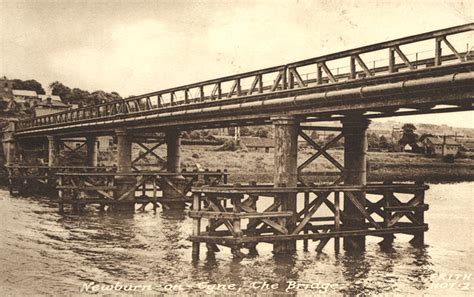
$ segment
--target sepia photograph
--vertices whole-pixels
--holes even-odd
[[[0,263],[0,296],[367,296],[474,296],[473,190],[474,177],[474,0],[0,0]]]

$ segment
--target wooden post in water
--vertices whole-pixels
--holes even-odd
[[[367,181],[366,162],[367,140],[366,132],[369,125],[370,121],[362,116],[353,116],[342,119],[344,139],[344,166],[345,170],[344,185],[350,185],[365,186]],[[359,208],[365,208],[365,192],[344,193],[344,220],[343,225],[346,230],[361,230],[366,229],[365,218]],[[350,251],[361,251],[365,249],[365,236],[352,236],[348,237],[344,237],[343,244],[344,249]]]
[[[193,228],[192,235],[194,236],[198,236],[200,235],[201,225],[201,219],[200,217],[197,217],[193,218]],[[199,260],[200,248],[200,242],[198,241],[193,241],[192,246],[192,259],[195,260]],[[193,196],[192,210],[195,211],[199,211],[200,209],[201,204],[200,193],[194,193]]]
[[[298,145],[297,141],[299,129],[299,123],[296,118],[288,116],[283,116],[279,117],[273,117],[272,120],[274,127],[275,146],[274,155],[274,186],[277,187],[283,186],[288,187],[297,187],[297,157]],[[281,254],[292,253],[296,251],[296,240],[284,241],[274,243],[273,250],[274,254]],[[296,194],[288,194],[280,197],[282,204],[280,207],[280,211],[292,211],[296,216]],[[295,227],[295,223],[291,223],[286,226],[290,233]],[[293,221],[288,218],[287,222]]]
[[[114,192],[114,199],[120,199],[124,202],[111,206],[111,209],[115,211],[134,211],[135,201],[135,191],[130,190],[135,186],[136,180],[134,177],[119,174],[129,173],[131,172],[132,158],[132,142],[129,135],[125,129],[119,129],[115,131],[117,138],[117,173],[115,180],[116,189]]]
[[[417,208],[414,213],[414,216],[421,226],[424,226],[425,222],[424,221],[424,213],[428,206],[424,204],[425,192],[425,190],[416,190],[414,194],[416,198],[417,196],[420,202],[419,205],[422,208]],[[424,245],[424,231],[420,231],[413,234],[414,236],[412,240],[410,242],[411,244],[417,247],[423,247]],[[417,181],[414,183],[418,186],[420,186],[424,185],[424,181]]]
[[[162,187],[163,193],[163,197],[167,200],[177,200],[172,202],[166,202],[166,204],[169,208],[169,210],[184,210],[185,204],[183,197],[185,184],[185,180],[183,176],[179,174],[181,171],[180,166],[181,132],[175,130],[166,131],[165,138],[167,149],[167,171],[171,173],[176,173],[176,176],[169,177],[169,182],[172,184],[163,183]]]
[[[97,141],[97,137],[90,135],[86,137],[87,155],[87,162],[86,166],[95,167],[97,167],[98,163],[98,152]]]

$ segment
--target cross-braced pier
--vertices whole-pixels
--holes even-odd
[[[294,249],[296,240],[304,240],[304,249],[308,250],[308,240],[318,241],[316,251],[321,252],[328,242],[333,238],[335,251],[339,252],[340,238],[344,238],[344,244],[347,249],[359,249],[366,236],[375,236],[383,238],[383,244],[391,243],[396,232],[415,236],[411,242],[419,244],[423,242],[423,233],[428,230],[428,225],[424,223],[424,211],[428,210],[428,205],[424,203],[424,193],[428,186],[420,184],[368,184],[364,186],[316,186],[296,188],[248,185],[193,188],[193,205],[189,215],[193,220],[193,235],[189,238],[193,243],[193,256],[198,259],[200,250],[200,243],[206,243],[208,251],[213,252],[219,251],[218,245],[231,248],[233,254],[237,256],[245,256],[240,249],[248,249],[248,256],[257,254],[256,247],[258,243],[272,243],[276,254],[287,253],[289,249]],[[295,199],[296,211],[285,209],[285,203],[289,195],[301,197]],[[357,196],[361,192],[365,193],[364,201],[360,201]],[[354,206],[358,211],[352,212],[346,205]]]

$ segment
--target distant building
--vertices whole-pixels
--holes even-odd
[[[241,141],[247,148],[252,149],[258,150],[259,148],[263,149],[267,152],[269,152],[271,148],[275,147],[274,146],[274,142],[273,138],[269,138],[249,137],[241,137]]]
[[[456,142],[453,138],[445,136],[444,137],[430,136],[423,139],[423,143],[425,147],[425,152],[427,155],[438,156],[442,156],[444,157],[449,155],[456,156],[458,153],[460,148],[460,144]]]
[[[39,116],[59,112],[70,108],[70,106],[62,102],[60,97],[55,95],[45,95],[37,94],[36,91],[15,89],[13,87],[13,82],[5,77],[0,78],[0,101],[6,102],[6,110],[12,112],[23,112],[31,109],[34,113],[34,116]]]
[[[69,105],[65,104],[59,100],[52,100],[52,98],[48,96],[45,101],[41,101],[35,105],[33,106],[34,116],[37,117],[60,112],[69,109],[70,107]]]
[[[36,92],[37,91],[25,90],[21,90],[13,89],[12,92],[13,96],[13,100],[17,103],[26,105],[24,106],[26,107],[30,107],[34,105],[41,100]]]

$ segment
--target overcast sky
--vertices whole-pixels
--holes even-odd
[[[11,78],[36,79],[45,86],[57,80],[69,86],[89,90],[118,91],[122,96],[135,95],[212,78],[286,63],[360,46],[452,26],[473,22],[474,1],[365,1],[323,1],[285,0],[261,1],[111,1],[28,1],[0,0],[0,74]],[[435,123],[474,128],[473,112],[397,118],[404,121]]]

